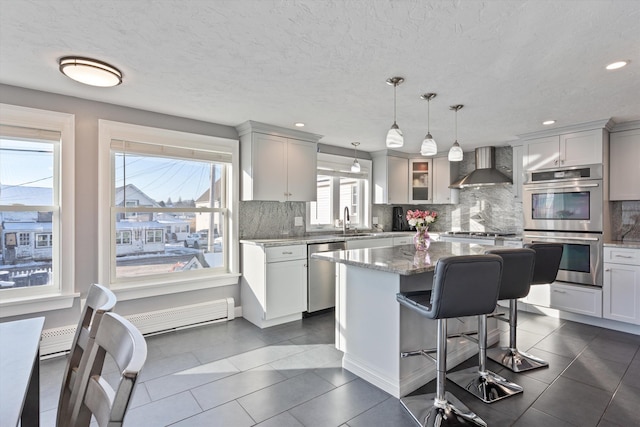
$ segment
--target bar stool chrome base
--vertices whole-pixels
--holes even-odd
[[[522,387],[490,371],[480,372],[477,367],[473,367],[447,374],[448,379],[486,403],[490,403],[524,392]]]
[[[505,347],[501,348],[491,348],[487,350],[487,354],[488,358],[498,363],[516,373],[544,367],[548,367],[548,362],[530,354],[520,351],[515,348],[510,348]]]
[[[445,392],[445,400],[438,402],[435,393],[423,395],[410,396],[400,399],[401,403],[405,407],[420,426],[427,427],[466,426],[476,426],[487,427],[487,425],[479,416],[474,413],[452,394]]]

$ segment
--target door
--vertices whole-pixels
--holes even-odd
[[[432,173],[431,160],[415,160],[413,159],[409,161],[409,203],[420,203],[430,201],[433,197],[431,193],[432,181]]]
[[[267,264],[265,316],[265,320],[268,320],[289,315],[302,313],[306,311],[307,279],[307,259],[286,261]]]
[[[286,139],[281,137],[256,133],[253,137],[253,149],[252,162],[253,196],[252,200],[277,201],[286,201],[287,183],[286,154]]]
[[[589,131],[560,135],[560,166],[580,166],[594,164],[599,164],[603,163],[602,138],[602,130]]]
[[[605,264],[603,295],[603,317],[609,319],[625,322],[640,324],[640,267],[631,265],[611,264]]]
[[[288,138],[287,151],[287,183],[288,201],[316,201],[317,181],[316,177],[317,161],[316,145],[308,142],[292,140]]]
[[[559,136],[554,136],[552,137],[542,138],[531,141],[528,146],[528,152],[525,164],[526,170],[536,170],[541,169],[554,168],[559,166]]]

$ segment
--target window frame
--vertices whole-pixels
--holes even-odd
[[[100,119],[99,124],[99,233],[99,267],[98,275],[102,283],[106,284],[123,300],[170,294],[237,284],[239,275],[237,208],[239,204],[239,141],[231,139],[111,121]],[[115,171],[113,166],[111,145],[113,140],[141,142],[166,147],[177,146],[176,141],[184,148],[190,148],[227,153],[231,155],[231,163],[226,166],[229,170],[224,189],[227,193],[227,227],[225,239],[227,262],[227,271],[222,273],[218,271],[200,271],[184,272],[192,274],[142,277],[134,279],[116,280],[111,258],[115,256],[112,246],[112,212],[115,189],[113,184]],[[151,207],[138,207],[131,210],[151,212],[159,209]],[[185,208],[163,208],[161,212],[182,211]],[[196,208],[191,210],[201,210],[209,212],[209,208]]]
[[[0,103],[0,120],[3,125],[58,132],[61,140],[57,144],[58,155],[54,162],[54,192],[58,191],[57,206],[59,212],[58,221],[52,225],[58,235],[52,249],[54,266],[53,286],[38,286],[0,291],[0,318],[68,308],[72,307],[74,299],[80,295],[74,290],[75,276],[74,268],[75,256],[75,116],[71,114]],[[37,205],[32,208],[38,210]]]
[[[331,214],[332,218],[330,224],[311,224],[311,210],[312,202],[306,203],[306,232],[312,232],[325,231],[329,230],[334,231],[340,227],[335,227],[333,222],[337,219],[342,219],[343,215],[339,206],[340,198],[340,179],[347,177],[359,178],[365,180],[364,185],[359,186],[359,191],[358,198],[362,208],[359,214],[359,224],[355,225],[359,229],[371,229],[372,225],[371,217],[372,205],[371,191],[372,175],[372,161],[367,159],[358,159],[361,166],[361,172],[355,173],[350,171],[354,158],[337,155],[322,153],[318,153],[316,176],[323,175],[330,177],[329,192],[329,196],[332,200],[331,205]]]

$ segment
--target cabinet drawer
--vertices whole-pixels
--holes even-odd
[[[575,286],[553,283],[550,288],[550,307],[556,309],[578,313],[598,317],[602,317],[602,290],[599,288],[592,288],[580,286]]]
[[[393,246],[405,245],[409,244],[413,244],[413,236],[403,236],[401,237],[393,237]]]
[[[504,240],[502,246],[506,247],[515,248],[521,248],[523,247],[523,243],[522,241],[514,240]]]
[[[604,262],[608,262],[620,264],[635,265],[640,266],[640,250],[635,249],[631,249],[612,247],[604,247]]]
[[[299,259],[307,258],[307,245],[290,245],[288,246],[284,246],[270,247],[266,248],[266,262],[276,262]]]

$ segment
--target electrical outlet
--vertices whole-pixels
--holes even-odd
[[[301,217],[294,217],[294,226],[303,226],[303,218]]]
[[[372,220],[373,224],[376,225],[380,222],[378,222],[378,217],[373,217]]]

